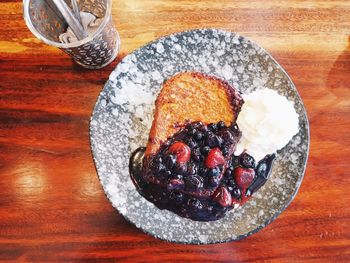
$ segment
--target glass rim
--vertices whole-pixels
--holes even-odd
[[[29,10],[29,4],[31,0],[23,0],[23,15],[27,26],[32,33],[40,40],[49,45],[64,49],[68,48],[72,48],[80,46],[91,41],[99,34],[103,31],[103,29],[111,18],[111,0],[106,0],[106,11],[102,22],[99,26],[98,28],[92,35],[85,38],[81,40],[71,43],[66,43],[56,42],[48,39],[41,34],[34,26],[30,17]]]

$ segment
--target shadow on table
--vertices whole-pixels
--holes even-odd
[[[348,45],[346,48],[337,58],[329,71],[326,83],[327,90],[337,97],[340,101],[349,100],[350,96],[350,36],[348,36]]]

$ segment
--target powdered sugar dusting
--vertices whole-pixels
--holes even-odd
[[[307,157],[309,139],[307,118],[301,101],[292,83],[281,67],[259,46],[236,34],[219,30],[206,29],[184,32],[165,37],[147,45],[125,57],[111,74],[109,79],[99,97],[90,123],[91,143],[95,162],[99,178],[107,196],[115,208],[131,222],[146,232],[165,240],[184,243],[213,243],[239,239],[255,232],[273,220],[290,202],[301,182]],[[137,148],[146,144],[153,115],[155,98],[164,81],[175,74],[184,71],[198,71],[222,78],[244,93],[270,86],[293,102],[299,115],[299,133],[279,152],[269,181],[247,204],[232,211],[223,219],[212,222],[197,222],[180,217],[166,210],[160,210],[140,196],[130,180],[128,168],[130,155]]]

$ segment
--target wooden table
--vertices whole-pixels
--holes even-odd
[[[114,63],[103,69],[94,71],[82,69],[74,64],[69,57],[57,49],[46,45],[37,40],[26,27],[22,17],[22,3],[17,0],[2,0],[0,4],[1,25],[0,32],[0,259],[9,262],[36,261],[48,262],[59,261],[73,262],[148,261],[230,261],[245,262],[249,261],[296,262],[305,261],[350,262],[350,178],[349,174],[350,162],[350,1],[194,1],[161,0],[155,1],[139,0],[113,1],[113,20],[120,33],[122,45],[120,54]],[[144,44],[166,34],[201,27],[221,28],[237,32],[255,41],[270,52],[287,71],[296,85],[306,106],[311,126],[311,142],[310,155],[304,181],[296,198],[286,211],[274,222],[256,234],[237,242],[203,246],[173,244],[156,239],[143,233],[117,213],[106,198],[96,175],[89,144],[89,119],[97,97],[112,70],[125,55]]]

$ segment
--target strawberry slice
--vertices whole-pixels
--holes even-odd
[[[227,189],[226,187],[222,186],[216,190],[213,195],[213,200],[214,200],[219,203],[222,207],[227,207],[231,205],[232,203],[232,199],[231,195]]]
[[[234,171],[234,178],[237,185],[244,190],[247,189],[254,179],[255,175],[255,173],[254,169],[250,168],[236,167]]]
[[[171,145],[168,151],[169,153],[177,155],[176,156],[176,161],[179,163],[185,163],[189,161],[191,155],[191,151],[189,147],[185,143],[181,142],[175,142],[175,143]]]
[[[218,148],[214,148],[210,150],[206,159],[205,164],[207,168],[214,168],[218,166],[218,165],[222,165],[225,164],[225,159],[223,155],[221,150]]]

